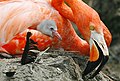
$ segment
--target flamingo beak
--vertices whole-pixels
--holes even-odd
[[[104,36],[101,34],[96,33],[98,32],[92,31],[91,32],[91,36],[89,41],[90,45],[90,60],[89,60],[85,69],[83,72],[83,77],[88,74],[92,72],[94,70],[96,71],[88,78],[90,79],[94,78],[101,70],[104,66],[108,60],[109,58],[109,54],[108,49],[106,43],[104,39]]]
[[[61,35],[56,31],[58,30],[52,30],[52,35],[55,36],[61,41],[62,39]]]

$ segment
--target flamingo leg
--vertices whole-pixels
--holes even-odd
[[[26,43],[23,54],[22,53],[21,64],[24,65],[28,63],[34,62],[36,57],[37,57],[36,53],[33,53],[33,51],[31,55],[30,51],[32,49],[39,49],[35,46],[33,46],[33,44],[37,44],[37,43],[30,39],[30,36],[33,34],[31,32],[27,32],[26,41],[27,39]]]

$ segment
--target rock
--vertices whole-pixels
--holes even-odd
[[[55,51],[57,52],[53,52],[45,53],[39,58],[38,62],[34,63],[24,64],[26,65],[21,65],[19,62],[21,58],[5,59],[1,59],[0,64],[0,81],[111,81],[113,80],[102,72],[99,73],[95,78],[91,79],[87,79],[88,77],[87,75],[85,79],[82,79],[82,75],[81,75],[83,70],[84,70],[86,63],[86,61],[87,57],[78,55],[73,53],[67,52],[61,51],[63,52]],[[8,73],[9,76],[6,76],[6,73]]]

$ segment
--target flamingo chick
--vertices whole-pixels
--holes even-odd
[[[62,40],[62,38],[58,32],[57,31],[57,27],[55,21],[51,20],[46,20],[42,21],[39,25],[38,23],[37,30],[44,34],[48,35],[52,37],[56,36],[59,40]]]
[[[3,49],[7,51],[2,51],[5,52],[10,53],[12,55],[13,54],[14,56],[15,52],[17,54],[22,54],[23,53],[23,49],[25,45],[25,39],[26,41],[25,37],[27,33],[27,32],[31,32],[33,34],[31,38],[35,41],[39,41],[38,43],[38,47],[42,49],[40,50],[42,50],[50,45],[52,42],[51,38],[47,37],[49,36],[53,38],[54,37],[56,37],[60,40],[62,40],[62,38],[58,32],[57,31],[57,27],[55,21],[51,20],[44,20],[39,24],[37,26],[37,31],[32,29],[28,29],[15,36],[10,42],[2,46]],[[45,44],[43,43],[42,45],[40,41],[43,40],[43,39],[48,41],[45,42]],[[44,34],[46,35],[43,35]]]

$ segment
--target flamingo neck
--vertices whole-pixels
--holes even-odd
[[[77,36],[75,38],[74,36],[74,40],[73,38],[71,43],[69,40],[64,41],[66,42],[66,45],[63,45],[66,46],[67,45],[68,46],[64,48],[67,48],[64,50],[68,50],[72,51],[70,50],[74,51],[79,52],[80,55],[89,55],[89,51],[90,47],[89,49],[89,44],[85,41],[81,39]],[[68,43],[68,41],[69,41],[69,42]]]
[[[64,0],[52,0],[51,5],[58,11],[59,11],[60,14],[67,19],[68,19],[73,22],[75,22],[74,19],[73,14],[71,8],[67,6],[64,2]]]
[[[89,44],[84,40],[79,37],[74,30],[71,24],[68,20],[64,20],[64,25],[62,25],[63,27],[64,32],[60,33],[60,34],[62,37],[62,41],[65,41],[60,43],[62,44],[58,45],[60,46],[66,50],[73,51],[79,51],[79,54],[84,55],[88,55],[89,53]]]

